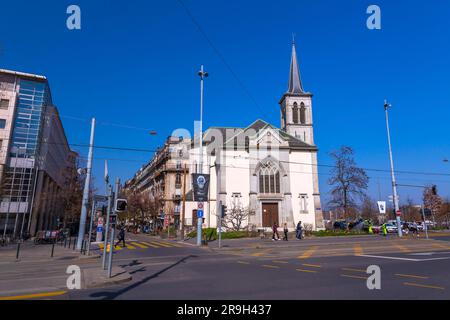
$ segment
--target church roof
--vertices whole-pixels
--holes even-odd
[[[258,119],[245,128],[237,127],[211,127],[210,129],[220,130],[224,139],[224,145],[228,142],[233,141],[232,139],[237,136],[249,130],[255,130],[256,132],[260,132],[266,128],[270,128],[278,132],[278,133],[282,139],[288,142],[290,148],[301,148],[311,150],[317,150],[316,146],[310,145],[280,129],[265,121],[260,119]],[[226,135],[227,129],[238,130],[235,135],[228,137]],[[204,141],[207,143],[210,141]]]
[[[295,42],[293,42],[292,47],[291,59],[289,77],[288,85],[288,89],[287,93],[294,94],[300,94],[304,93],[303,87],[301,81],[300,75],[297,58],[295,47]]]

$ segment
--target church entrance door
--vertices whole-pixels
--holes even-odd
[[[279,223],[278,212],[278,203],[263,203],[262,206],[262,226],[265,227],[272,227],[274,223],[274,222]]]

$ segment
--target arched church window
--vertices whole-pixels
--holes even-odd
[[[262,164],[260,169],[259,176],[259,193],[280,193],[280,176],[278,168],[271,162],[269,162]]]
[[[305,124],[306,122],[306,109],[304,104],[302,101],[300,109],[300,122],[301,124]]]
[[[293,111],[292,119],[293,123],[297,124],[298,122],[298,106],[296,102],[294,102]]]

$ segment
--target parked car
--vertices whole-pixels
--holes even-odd
[[[340,220],[342,221],[335,221],[333,225],[334,230],[335,229],[346,230],[348,226],[348,223],[344,220]]]
[[[390,223],[387,223],[386,226],[387,232],[390,233],[394,233],[398,231],[398,230],[397,226]]]

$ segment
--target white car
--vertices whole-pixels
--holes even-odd
[[[390,233],[394,233],[398,231],[397,227],[395,225],[388,223],[386,225],[387,232]]]

